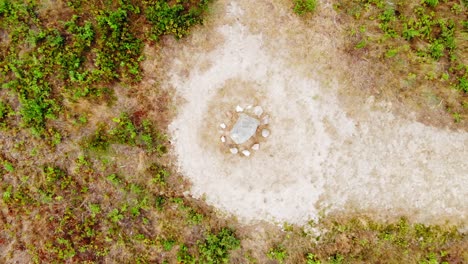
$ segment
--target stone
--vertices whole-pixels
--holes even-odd
[[[237,105],[236,108],[236,112],[243,112],[243,108],[241,106]]]
[[[233,154],[237,154],[238,153],[238,149],[236,148],[230,148],[230,152]]]
[[[254,144],[251,148],[251,149],[256,151],[259,150],[260,146],[258,143],[256,144]]]
[[[270,131],[267,129],[263,129],[261,133],[264,138],[268,137],[270,135]]]
[[[244,150],[243,149],[242,154],[247,157],[250,156],[251,152],[250,154],[250,151],[246,150]]]
[[[221,136],[221,142],[225,143],[226,141],[226,140],[225,136]]]
[[[224,129],[226,128],[226,124],[225,123],[221,123],[220,126],[223,130]]]
[[[269,123],[270,118],[267,114],[264,118],[263,116],[262,123],[264,125],[268,125]]]
[[[253,112],[256,116],[260,117],[263,113],[263,110],[261,106],[255,106],[253,110]]]
[[[258,127],[260,123],[259,120],[256,119],[246,114],[242,113],[239,117],[234,126],[230,132],[230,136],[233,141],[237,144],[242,144],[249,140],[255,134]]]

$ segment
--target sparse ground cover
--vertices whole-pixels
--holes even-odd
[[[453,228],[411,224],[404,220],[394,223],[386,224],[363,217],[328,217],[318,223],[311,223],[312,227],[328,231],[319,236],[306,228],[287,224],[281,228],[265,223],[249,226],[241,225],[234,219],[220,216],[200,199],[194,199],[185,193],[190,185],[175,169],[171,156],[167,152],[171,148],[165,124],[168,106],[145,103],[138,110],[121,104],[150,90],[134,91],[140,89],[159,89],[156,85],[148,88],[141,85],[146,73],[141,66],[145,44],[157,50],[164,42],[158,42],[167,34],[180,38],[187,34],[190,27],[202,22],[201,17],[208,8],[208,1],[30,1],[0,0],[0,79],[2,86],[0,92],[0,262],[5,263],[266,263],[270,261],[281,263],[415,262],[426,263],[462,263],[467,261],[467,237]],[[162,92],[156,101],[160,104],[170,104]],[[304,1],[305,12],[311,11],[310,1]]]
[[[345,49],[357,59],[369,61],[373,64],[380,64],[384,67],[371,69],[375,75],[379,76],[386,83],[378,88],[383,90],[383,94],[391,94],[407,104],[416,104],[416,109],[427,109],[442,107],[451,115],[454,122],[459,123],[458,128],[466,127],[464,122],[468,116],[468,91],[467,87],[468,73],[468,3],[464,1],[437,0],[407,1],[355,0],[351,1],[335,1],[334,6],[347,29],[348,39]]]

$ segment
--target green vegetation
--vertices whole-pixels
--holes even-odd
[[[205,0],[147,1],[91,1],[87,0],[45,1],[0,0],[0,131],[0,227],[0,263],[266,263],[273,261],[281,263],[373,263],[392,258],[402,263],[466,262],[466,236],[451,228],[413,224],[405,220],[385,224],[364,219],[341,220],[331,216],[316,226],[328,231],[317,238],[298,226],[290,225],[284,230],[265,224],[265,237],[254,234],[234,219],[221,217],[201,199],[194,199],[186,194],[189,183],[177,173],[168,152],[168,139],[166,135],[167,106],[154,108],[155,103],[168,103],[163,94],[148,104],[139,95],[158,89],[157,85],[148,88],[139,84],[144,76],[141,64],[144,48],[159,50],[165,41],[158,42],[165,35],[171,35],[178,39],[188,34],[191,27],[201,23],[210,2]],[[423,49],[412,50],[420,60],[446,61],[455,55],[460,62],[458,35],[459,24],[467,31],[467,22],[440,20],[437,14],[428,13],[427,8],[440,8],[446,5],[443,1],[433,7],[430,0],[421,4],[427,11],[408,25],[405,33],[393,29],[397,12],[388,11],[379,19],[385,32],[405,41],[423,40],[427,42]],[[455,83],[460,91],[468,89],[468,78],[462,68],[454,71],[445,71],[442,79]],[[302,14],[315,11],[316,1],[295,1],[295,13]],[[398,59],[405,50],[395,46],[385,52],[385,59]],[[436,27],[446,34],[433,40],[425,33],[428,27]],[[359,50],[364,50],[375,45],[375,41],[367,35]],[[466,11],[466,5],[451,6],[450,12],[461,14]],[[125,105],[133,105],[136,100],[138,109],[127,109]],[[367,28],[361,27],[358,34],[369,32]],[[453,118],[464,119],[462,111]],[[437,16],[438,22],[425,21]],[[372,10],[377,3],[368,3]]]
[[[317,4],[317,0],[295,0],[294,5],[293,11],[297,14],[299,15],[303,15],[308,13],[312,13],[315,11]]]
[[[280,245],[273,248],[268,251],[267,256],[271,259],[277,260],[280,263],[284,263],[284,261],[287,257],[287,253],[283,246]]]
[[[375,72],[382,78],[386,76],[412,76],[411,78],[393,79],[386,79],[387,87],[378,87],[386,92],[392,91],[400,98],[405,98],[409,103],[412,99],[421,105],[430,104],[434,97],[443,104],[448,112],[457,116],[456,121],[464,120],[468,116],[467,85],[468,74],[467,49],[468,32],[465,25],[468,12],[466,4],[462,4],[457,0],[440,1],[436,0],[424,0],[419,3],[412,3],[405,1],[390,2],[382,0],[355,0],[351,1],[338,1],[335,7],[349,24],[350,40],[347,48],[352,55],[379,64],[386,65],[381,68],[391,73]],[[425,98],[423,94],[430,94]],[[453,93],[454,89],[459,93]]]
[[[216,234],[207,234],[205,242],[199,242],[200,261],[206,263],[229,263],[229,251],[236,249],[240,246],[240,242],[235,236],[232,230],[227,229],[223,229]]]
[[[111,144],[121,144],[141,147],[150,153],[154,153],[161,156],[167,152],[167,149],[165,145],[167,138],[162,132],[156,130],[151,124],[149,120],[143,120],[140,125],[137,125],[132,121],[127,113],[123,113],[118,117],[117,117],[112,120],[114,124],[108,129],[108,125],[103,123],[98,124],[98,128],[96,130],[89,138],[85,139],[83,143],[85,148],[98,152],[106,152]]]
[[[309,223],[312,227],[327,230],[318,235],[308,234],[304,229],[293,226],[285,229],[285,233],[266,253],[269,259],[275,260],[279,263],[304,263],[308,264],[339,263],[455,263],[466,262],[466,253],[464,249],[468,242],[466,234],[461,234],[453,227],[429,226],[410,222],[404,218],[388,223],[376,222],[366,217],[344,218],[336,217],[327,217],[317,223]]]
[[[74,100],[84,97],[104,97],[115,82],[134,83],[141,80],[141,69],[139,63],[143,58],[142,54],[143,42],[148,37],[157,40],[160,36],[171,34],[179,38],[188,33],[189,27],[202,22],[201,16],[207,7],[209,1],[177,1],[177,4],[169,6],[165,1],[138,1],[122,0],[115,3],[109,2],[104,3],[92,1],[67,1],[71,9],[64,11],[56,22],[49,19],[57,19],[38,15],[39,3],[4,0],[0,3],[0,28],[5,31],[8,38],[1,42],[0,80],[4,88],[11,90],[16,94],[20,104],[18,108],[24,126],[30,128],[33,134],[39,136],[51,136],[46,128],[49,121],[57,119],[61,109],[63,97]],[[148,27],[150,33],[139,31],[141,27]],[[138,21],[146,21],[143,25]],[[143,15],[140,10],[145,10]]]
[[[147,19],[153,26],[151,29],[150,34],[151,39],[157,40],[161,35],[172,34],[177,38],[181,38],[188,34],[188,29],[194,25],[202,23],[201,14],[207,10],[209,2],[208,0],[201,0],[195,5],[190,1],[176,1],[176,3],[170,4],[165,1],[147,0],[149,1],[145,1],[145,15]]]

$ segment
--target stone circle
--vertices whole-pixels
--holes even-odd
[[[239,104],[231,111],[226,112],[226,116],[228,120],[223,120],[219,123],[220,131],[220,142],[225,151],[234,155],[241,154],[242,157],[250,157],[255,152],[260,151],[260,145],[264,143],[271,133],[269,128],[270,118],[261,105],[243,105]]]

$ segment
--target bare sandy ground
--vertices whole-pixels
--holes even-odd
[[[170,82],[165,84],[176,89],[178,113],[170,128],[180,171],[192,181],[191,195],[204,198],[223,212],[236,215],[243,221],[248,222],[257,220],[284,221],[301,224],[328,212],[366,212],[385,219],[406,214],[412,220],[435,224],[447,220],[459,224],[468,222],[468,134],[430,127],[408,118],[395,115],[389,102],[377,102],[371,97],[346,100],[351,103],[343,104],[340,99],[345,90],[359,89],[338,78],[336,72],[352,70],[353,65],[343,66],[337,50],[339,42],[331,5],[323,2],[315,20],[322,23],[305,23],[295,16],[285,3],[272,1],[224,1],[217,1],[208,25],[196,30],[188,40],[174,44],[169,67]],[[271,135],[256,154],[248,158],[233,155],[221,147],[219,125],[226,119],[225,113],[238,105],[261,104],[271,117]]]

